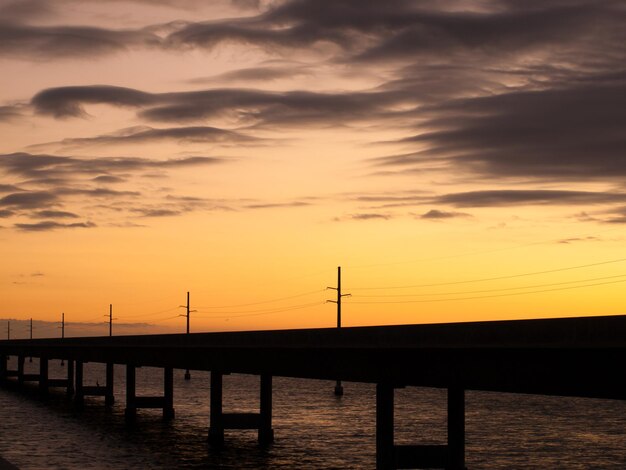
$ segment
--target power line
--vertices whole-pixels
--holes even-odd
[[[390,294],[368,295],[359,295],[358,298],[367,298],[410,297],[438,296],[447,295],[457,295],[492,292],[498,292],[510,290],[529,289],[541,287],[546,287],[594,281],[618,278],[626,276],[626,274],[622,274],[620,275],[610,276],[595,278],[590,278],[572,281],[568,281],[556,283],[538,284],[527,286],[510,287],[506,288],[455,292],[433,293],[401,294]]]
[[[177,306],[175,307],[158,311],[154,312],[141,314],[125,315],[122,319],[129,318],[134,318],[151,316],[176,310],[180,307]]]
[[[392,304],[415,303],[442,302],[448,301],[469,300],[489,298],[504,297],[548,292],[574,289],[591,287],[603,285],[613,284],[626,282],[626,280],[620,280],[618,281],[612,281],[578,286],[574,286],[550,289],[539,290],[526,292],[521,292],[504,294],[483,296],[465,297],[442,299],[420,300],[394,301],[368,301],[360,302],[362,301],[350,302],[357,304]]]
[[[276,302],[284,300],[289,300],[314,294],[323,292],[323,290],[317,290],[308,292],[294,295],[290,296],[261,301],[242,304],[229,305],[217,306],[211,306],[199,307],[197,308],[206,309],[232,308],[251,306],[264,304]]]
[[[507,279],[552,273],[597,266],[621,262],[626,261],[626,258],[619,258],[621,259],[610,260],[602,262],[573,266],[562,268],[511,275],[501,276],[486,278],[438,283],[414,285],[378,287],[353,287],[352,290],[374,290],[397,289],[401,289],[423,287],[430,287],[452,285],[499,280]]]
[[[277,313],[306,308],[318,305],[323,305],[323,302],[314,302],[311,303],[287,307],[279,309],[266,310],[262,310],[246,312],[220,312],[220,315],[212,316],[202,316],[202,318],[211,319],[228,318],[232,318],[254,316],[259,316]]]
[[[180,315],[176,315],[176,316],[169,317],[161,319],[155,320],[151,320],[152,323],[158,323],[171,320],[174,319],[180,318]]]
[[[368,268],[406,264],[410,264],[415,263],[463,257],[480,255],[523,248],[531,246],[557,243],[562,242],[562,239],[552,239],[548,240],[531,242],[508,247],[470,252],[446,255],[441,256],[391,262],[362,265],[347,265],[350,269]],[[620,229],[622,228],[620,226],[593,233],[604,233]],[[587,235],[585,236],[579,236],[575,238],[591,237],[591,235]]]

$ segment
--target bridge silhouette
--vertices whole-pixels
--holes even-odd
[[[260,445],[269,445],[274,437],[272,426],[272,376],[365,382],[376,384],[376,469],[383,470],[401,468],[441,468],[456,470],[465,469],[465,390],[474,390],[615,399],[626,399],[622,370],[626,360],[626,316],[567,318],[413,325],[286,330],[20,340],[0,340],[0,380],[5,384],[35,382],[44,396],[52,387],[62,387],[79,405],[87,395],[101,395],[110,406],[114,399],[113,367],[117,363],[126,367],[126,417],[132,421],[140,408],[161,408],[165,419],[174,419],[173,368],[211,371],[209,437],[211,445],[224,445],[224,429],[257,429]],[[446,388],[448,392],[447,445],[395,445],[394,440],[394,390],[406,386]],[[228,413],[223,410],[222,375],[230,373],[252,374],[261,376],[259,413]],[[137,396],[135,375],[137,366],[162,367],[164,376],[163,396]],[[92,387],[83,386],[83,364],[87,362],[107,363],[105,384]],[[48,372],[48,362],[51,358],[67,360],[67,377],[51,378]],[[40,358],[39,374],[24,374],[24,359],[31,356]],[[7,356],[17,356],[17,369],[8,369]]]

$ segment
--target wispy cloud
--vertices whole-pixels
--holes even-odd
[[[135,157],[101,157],[61,156],[20,152],[9,154],[0,154],[0,171],[27,178],[60,178],[73,177],[79,175],[96,176],[94,181],[106,183],[119,182],[122,178],[112,180],[117,172],[140,172],[157,169],[163,170],[188,167],[212,165],[226,163],[225,159],[217,157],[199,156],[161,160]],[[16,187],[12,185],[1,185],[0,191],[9,191]]]
[[[0,20],[0,56],[6,56],[22,58],[27,57],[43,59],[66,57],[91,57],[99,55],[106,55],[125,50],[132,47],[157,46],[161,41],[159,37],[145,30],[115,30],[84,26],[36,26],[6,22]]]
[[[366,121],[376,116],[382,116],[390,106],[402,103],[405,97],[394,91],[376,91],[329,93],[296,90],[280,92],[235,88],[217,88],[199,91],[152,94],[134,89],[106,86],[75,86],[45,89],[32,98],[31,104],[37,113],[61,118],[72,117],[85,117],[84,104],[107,104],[112,106],[137,108],[139,117],[150,121],[173,122],[181,123],[219,117],[228,117],[241,124],[297,126],[314,125],[330,126],[346,120],[351,122]],[[212,137],[219,135],[241,140],[246,137],[235,132],[203,127],[191,127],[160,130],[156,129],[138,129],[125,140],[140,140],[145,137],[157,137],[161,134],[181,139],[206,138],[206,133],[211,132]],[[115,136],[102,136],[99,140],[115,139]],[[198,135],[183,135],[197,133]]]
[[[462,218],[471,217],[471,215],[467,213],[450,211],[444,211],[436,209],[432,209],[427,212],[420,215],[419,217],[422,219],[440,220],[445,219],[458,218]]]
[[[263,203],[247,204],[242,207],[248,209],[265,209],[286,208],[303,207],[310,206],[312,203],[301,201],[289,201],[291,202],[268,203]]]
[[[485,190],[445,194],[437,197],[435,201],[457,207],[504,207],[522,205],[567,205],[621,203],[626,202],[626,193],[600,192],[556,190]]]
[[[157,129],[145,126],[140,126],[123,129],[112,134],[105,134],[92,137],[74,138],[66,138],[61,141],[42,144],[37,144],[30,146],[31,150],[58,146],[69,150],[97,146],[120,146],[155,143],[169,141],[180,144],[208,143],[223,144],[243,144],[261,141],[259,139],[234,131],[205,126],[162,128]]]
[[[169,171],[182,168],[209,167],[227,161],[218,157],[194,156],[161,160],[135,157],[99,157],[67,156],[21,153],[0,155],[0,173],[19,182],[19,184],[3,184],[0,188],[0,207],[2,218],[19,220],[13,226],[22,231],[38,232],[68,228],[94,228],[97,220],[106,221],[111,217],[131,220],[136,217],[149,217],[182,215],[193,210],[212,210],[211,205],[205,200],[173,195],[146,185],[143,192],[135,189],[137,181],[146,172],[158,170],[166,177]],[[41,222],[33,223],[21,221],[19,218],[47,219]],[[62,223],[63,219],[76,219],[70,223]],[[109,185],[116,185],[114,190]]]
[[[334,218],[333,221],[339,222],[348,220],[359,221],[382,220],[387,220],[391,218],[391,215],[387,214],[377,213],[352,213],[354,214],[349,214],[339,217]]]
[[[34,218],[57,219],[66,219],[71,218],[71,219],[80,217],[76,214],[71,212],[55,210],[43,210],[41,211],[37,211],[30,214],[30,216]]]
[[[92,228],[96,226],[96,225],[90,222],[62,223],[54,221],[44,221],[36,223],[18,223],[14,224],[15,228],[21,231],[30,232],[43,232],[55,230],[59,229],[76,228]]]
[[[8,207],[12,209],[28,209],[52,206],[57,203],[58,197],[55,193],[47,191],[35,191],[27,192],[12,193],[0,198],[0,207]]]

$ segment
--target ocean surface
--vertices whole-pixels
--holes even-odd
[[[181,370],[174,371],[176,419],[168,423],[162,422],[160,410],[139,410],[136,424],[129,428],[124,421],[125,391],[123,366],[115,366],[116,404],[107,411],[102,398],[87,398],[84,410],[78,411],[66,398],[63,389],[54,389],[46,402],[39,399],[34,388],[31,394],[0,388],[0,455],[22,469],[185,469],[208,468],[233,469],[372,469],[375,465],[375,386],[368,384],[344,382],[345,396],[334,397],[332,382],[274,377],[273,425],[276,442],[266,450],[256,445],[256,431],[226,431],[226,447],[220,451],[207,446],[209,411],[209,372],[192,371],[191,381],[185,381]],[[620,401],[477,392],[467,391],[466,396],[466,461],[469,469],[626,469],[626,402]],[[396,444],[444,444],[446,439],[446,390],[409,387],[395,391]],[[232,375],[224,377],[224,412],[258,412],[259,380],[257,376]],[[162,395],[162,373],[160,369],[142,368],[137,370],[137,395]],[[104,364],[85,364],[85,385],[104,384]],[[50,378],[63,377],[66,371],[59,361],[50,361]],[[31,363],[26,359],[26,373],[38,372],[37,358]]]

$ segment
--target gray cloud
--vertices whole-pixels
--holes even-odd
[[[54,10],[48,0],[14,0],[12,1],[4,1],[0,2],[0,18],[7,20],[25,20],[52,15]]]
[[[544,50],[548,47],[581,46],[584,50],[588,38],[594,36],[594,42],[610,43],[624,37],[623,24],[625,12],[617,3],[610,1],[539,2],[484,2],[491,9],[486,11],[450,10],[439,9],[437,3],[433,9],[423,8],[408,15],[406,23],[396,22],[396,28],[392,34],[361,54],[360,58],[364,60],[384,60],[423,57],[433,58],[442,53],[460,57],[469,53],[489,61],[495,56],[528,53],[538,49]]]
[[[28,192],[24,192],[8,194],[0,199],[0,206],[9,207],[13,209],[27,209],[43,207],[48,207],[55,204],[58,200],[57,195],[51,192],[45,191],[36,191]]]
[[[487,1],[478,2],[446,1],[429,2],[404,0],[391,0],[383,3],[375,0],[347,1],[294,0],[270,4],[269,9],[256,16],[187,24],[170,34],[165,42],[168,47],[190,47],[213,48],[222,43],[237,43],[256,46],[272,51],[279,49],[323,49],[324,44],[330,44],[344,53],[343,60],[350,60],[350,56],[362,61],[431,59],[443,56],[467,59],[468,55],[490,61],[495,57],[528,54],[538,49],[557,48],[559,52],[571,51],[575,47],[586,50],[591,37],[593,44],[614,45],[624,41],[623,23],[625,12],[619,2],[608,0],[588,0],[539,2]]]
[[[81,222],[65,224],[53,221],[43,221],[36,223],[18,223],[14,224],[15,228],[21,231],[34,232],[39,232],[50,231],[59,229],[76,228],[92,228],[97,226],[90,222]]]
[[[231,117],[244,124],[319,125],[329,126],[344,122],[366,121],[384,115],[388,108],[402,103],[407,97],[395,90],[386,90],[359,92],[327,93],[303,91],[273,92],[253,89],[231,88],[219,88],[200,91],[154,94],[121,87],[85,86],[46,89],[34,96],[31,103],[37,113],[51,115],[55,117],[81,117],[87,115],[82,105],[95,103],[138,108],[139,117],[152,121],[171,122],[187,122],[219,117]],[[160,138],[197,139],[206,138],[210,128],[214,138],[218,134],[236,140],[252,139],[241,134],[213,128],[191,127],[167,129],[138,128],[128,136],[101,136],[96,138],[101,142],[119,141],[126,137],[126,142]]]
[[[127,180],[125,180],[125,179],[117,176],[107,175],[99,175],[91,180],[97,183],[121,183]]]
[[[387,214],[373,213],[355,213],[353,214],[349,214],[342,217],[337,217],[332,220],[338,222],[348,220],[364,221],[369,220],[387,220],[391,218],[391,216]]]
[[[16,192],[20,190],[17,186],[9,184],[0,184],[0,193]]]
[[[626,201],[626,193],[555,190],[484,190],[446,194],[436,197],[435,202],[447,204],[457,207],[503,207],[519,205],[545,205],[549,204],[558,205],[603,204],[622,203]]]
[[[227,81],[250,82],[261,81],[266,82],[289,78],[299,78],[314,75],[311,67],[296,63],[287,63],[268,66],[249,67],[228,72],[212,77],[191,79],[188,83],[199,84],[213,83]]]
[[[76,218],[80,217],[76,214],[71,212],[56,210],[44,210],[31,213],[30,216],[34,218],[59,219],[57,218]]]
[[[263,209],[282,208],[303,207],[312,205],[310,203],[302,201],[292,201],[294,202],[278,203],[266,203],[248,204],[243,206],[244,208],[249,209]]]
[[[568,244],[580,242],[595,241],[600,241],[601,239],[597,237],[591,236],[587,236],[589,237],[579,237],[563,239],[557,241],[557,243],[562,244]]]
[[[67,57],[90,57],[109,54],[124,50],[130,47],[145,46],[157,46],[160,42],[159,37],[144,30],[112,30],[94,27],[78,26],[36,26],[0,21],[0,55],[22,58],[33,57],[40,59]]]
[[[119,182],[119,179],[110,180],[116,176],[109,173],[122,172],[137,172],[158,169],[170,169],[218,164],[226,161],[218,157],[196,156],[174,159],[161,160],[133,157],[108,157],[94,158],[71,156],[59,156],[21,152],[9,154],[0,154],[0,169],[8,174],[31,178],[43,178],[52,179],[51,184],[62,183],[66,182],[64,177],[74,177],[81,174],[90,175],[96,175],[96,182],[104,183]],[[0,191],[9,191],[0,186]],[[14,187],[10,185],[3,185],[7,188]]]
[[[165,194],[163,189],[145,188],[145,192],[127,189],[122,185],[136,177],[141,178],[145,171],[160,170],[165,178],[169,171],[180,168],[206,167],[224,162],[220,157],[192,156],[162,160],[132,157],[88,157],[21,153],[0,155],[0,174],[20,181],[19,186],[14,184],[1,184],[0,194],[5,193],[0,199],[1,218],[26,217],[46,220],[36,223],[14,223],[13,228],[23,231],[44,231],[68,228],[95,227],[95,222],[80,221],[62,224],[58,219],[77,219],[84,214],[91,218],[97,217],[108,223],[108,217],[132,219],[138,217],[152,217],[181,215],[194,210],[211,210],[218,209],[205,199]],[[106,186],[116,184],[116,190]],[[102,220],[97,220],[99,226]],[[72,211],[65,208],[72,207]]]
[[[137,213],[142,217],[167,217],[176,216],[180,215],[186,211],[177,209],[139,208],[135,208],[131,211]]]
[[[31,103],[38,113],[58,117],[83,117],[87,114],[81,106],[85,104],[94,104],[105,103],[116,106],[138,107],[147,105],[155,101],[154,95],[133,89],[121,87],[100,85],[92,86],[77,86],[46,89],[38,93],[31,99]]]
[[[0,122],[6,121],[10,121],[22,116],[22,106],[14,105],[10,105],[6,106],[0,106]]]
[[[154,142],[171,141],[182,144],[203,143],[240,143],[238,144],[257,142],[261,140],[238,132],[205,126],[162,128],[158,129],[145,126],[139,126],[121,130],[115,133],[83,138],[66,138],[59,142],[34,145],[35,148],[47,147],[53,144],[59,144],[65,148],[86,147],[104,145],[117,145],[142,144]]]
[[[454,218],[460,218],[471,217],[469,213],[445,211],[434,209],[432,209],[427,212],[419,216],[422,219],[427,219],[438,220]]]
[[[486,176],[529,177],[560,180],[603,179],[623,178],[626,174],[626,134],[622,131],[626,125],[626,79],[624,83],[587,85],[561,89],[527,92],[514,92],[495,96],[465,99],[433,106],[431,117],[424,123],[426,127],[434,130],[405,139],[404,143],[415,143],[428,147],[425,151],[381,158],[376,163],[380,166],[413,166],[423,164],[425,160],[439,158]]]

